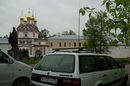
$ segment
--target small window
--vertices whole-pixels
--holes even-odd
[[[66,47],[66,42],[64,42],[64,47]]]
[[[71,42],[69,42],[69,47],[71,47]]]
[[[27,33],[25,33],[25,37],[27,37]]]
[[[76,47],[76,42],[74,42],[74,47]]]
[[[27,45],[28,44],[31,44],[33,42],[30,40],[26,40]]]
[[[60,41],[59,46],[60,48],[62,46]]]
[[[81,42],[79,42],[79,47],[81,47]]]
[[[32,55],[32,47],[30,47],[30,55]]]
[[[19,40],[19,43],[22,44],[22,40]]]
[[[25,44],[25,40],[23,40],[23,44]]]
[[[50,45],[51,45],[52,48],[53,44],[52,41]]]

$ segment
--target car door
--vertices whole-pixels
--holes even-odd
[[[105,59],[107,59],[109,64],[110,64],[112,69],[110,70],[112,70],[113,82],[112,80],[113,84],[112,86],[120,86],[120,85],[122,82],[121,81],[123,74],[119,65],[112,57],[108,57]]]
[[[96,60],[96,56],[92,55],[79,55],[79,69],[80,75],[79,76],[81,80],[81,86],[95,86],[95,83],[100,79],[100,75],[96,73],[100,70],[97,68]]]
[[[111,74],[112,76],[111,72],[112,73],[110,69],[111,68],[110,65],[108,65],[106,60],[104,56],[94,55],[81,55],[83,56],[79,56],[79,60],[80,74],[81,82],[81,86],[88,86],[86,85],[91,86],[98,86],[100,84],[106,84],[110,82],[111,82]]]
[[[9,59],[9,57],[1,51],[0,52],[0,86],[9,86],[10,83],[12,79],[12,75],[11,64],[8,63]]]
[[[101,55],[100,57],[100,55],[98,56],[97,57],[97,62],[96,60],[97,63],[96,64],[99,70],[98,72],[97,70],[97,74],[99,78],[100,79],[96,81],[100,81],[101,79],[101,82],[105,85],[106,85],[110,84],[113,80],[113,75],[112,77],[113,71],[112,69],[111,71],[111,67],[108,63],[106,57]]]

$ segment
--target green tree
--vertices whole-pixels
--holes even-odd
[[[109,48],[108,44],[110,41],[110,36],[111,36],[109,24],[110,22],[109,20],[106,12],[100,11],[99,12],[95,11],[92,9],[90,9],[89,14],[89,19],[85,25],[86,28],[83,30],[83,34],[85,38],[86,37],[85,39],[87,39],[88,47],[90,50],[95,51],[101,51],[105,53],[109,52],[108,51],[108,47]]]
[[[117,39],[113,39],[110,43],[111,46],[117,46],[118,42],[118,40]]]
[[[65,31],[61,34],[64,35],[76,35],[76,33],[74,31],[70,30],[69,31]]]
[[[39,34],[39,38],[47,38],[49,35],[49,31],[46,29],[44,29],[40,31]]]
[[[3,38],[9,38],[8,35],[4,35],[6,36],[3,36]]]
[[[124,41],[126,45],[130,45],[130,27],[129,29],[130,25],[130,16],[129,18],[130,14],[130,0],[103,0],[103,5],[106,5],[107,13],[108,11],[110,15],[112,20],[119,20],[117,21],[113,22],[117,24],[115,24],[115,29],[118,28],[120,28],[122,36],[123,39],[124,37]]]

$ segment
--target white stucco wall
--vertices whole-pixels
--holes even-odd
[[[27,38],[38,38],[38,33],[30,32],[22,32],[18,32],[18,38],[25,38],[25,34],[26,33],[27,35],[26,39]]]
[[[22,32],[18,32],[18,38],[22,38],[24,36]]]
[[[28,32],[27,36],[28,34],[27,38],[33,38],[33,33],[32,32]]]
[[[123,58],[130,57],[130,46],[124,47],[126,46],[120,46],[116,47],[111,47],[110,49],[111,53],[109,53],[109,55],[115,58]]]
[[[38,34],[36,33],[35,32],[35,37],[33,38],[38,38]]]
[[[11,49],[11,46],[8,44],[0,44],[0,49],[3,51],[7,53],[7,51]]]

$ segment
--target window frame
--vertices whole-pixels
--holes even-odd
[[[111,67],[111,69],[117,69],[121,68],[120,64],[116,61],[114,61],[116,60],[109,56],[106,56],[106,58],[108,61],[108,63]],[[117,64],[115,65],[119,67],[114,68],[109,60],[111,59],[111,60],[116,63],[113,64]]]
[[[74,73],[75,71],[75,55],[69,54],[48,54],[50,55],[46,55],[44,58],[43,56],[43,58],[37,65],[34,69],[38,70],[47,71],[47,70],[45,70],[39,69],[39,66],[42,65],[44,59],[45,61],[45,58],[48,58],[46,56],[55,56],[53,55],[61,56],[62,55],[63,56],[68,56],[66,55],[70,56],[74,56],[71,58],[73,59],[73,63],[72,67],[73,67],[72,71],[68,72],[60,71],[56,70],[58,71],[53,70],[53,72],[57,72],[66,73]],[[65,58],[66,57],[64,57],[64,58]],[[49,71],[50,70],[48,70],[48,71]],[[51,71],[52,71],[52,70],[51,69]]]
[[[97,72],[97,71],[106,71],[106,70],[111,70],[112,68],[111,68],[111,65],[109,65],[108,60],[106,59],[106,56],[103,55],[79,55],[79,72],[81,75],[82,73]],[[84,62],[81,62],[81,58],[94,58],[95,59],[95,66],[97,66],[97,70],[94,70],[94,71],[88,71],[88,72],[86,71],[86,72],[82,72],[81,65],[80,64]],[[108,68],[105,69],[105,68],[100,68],[100,66],[96,65],[96,64],[98,64],[97,62],[98,62],[98,60],[100,60],[100,59],[102,56],[103,60],[105,60],[106,65],[107,64]],[[87,57],[80,57],[80,56],[87,56]],[[101,65],[101,64],[99,64],[99,65]],[[88,56],[89,56],[89,57]],[[100,62],[99,62],[100,63]]]

